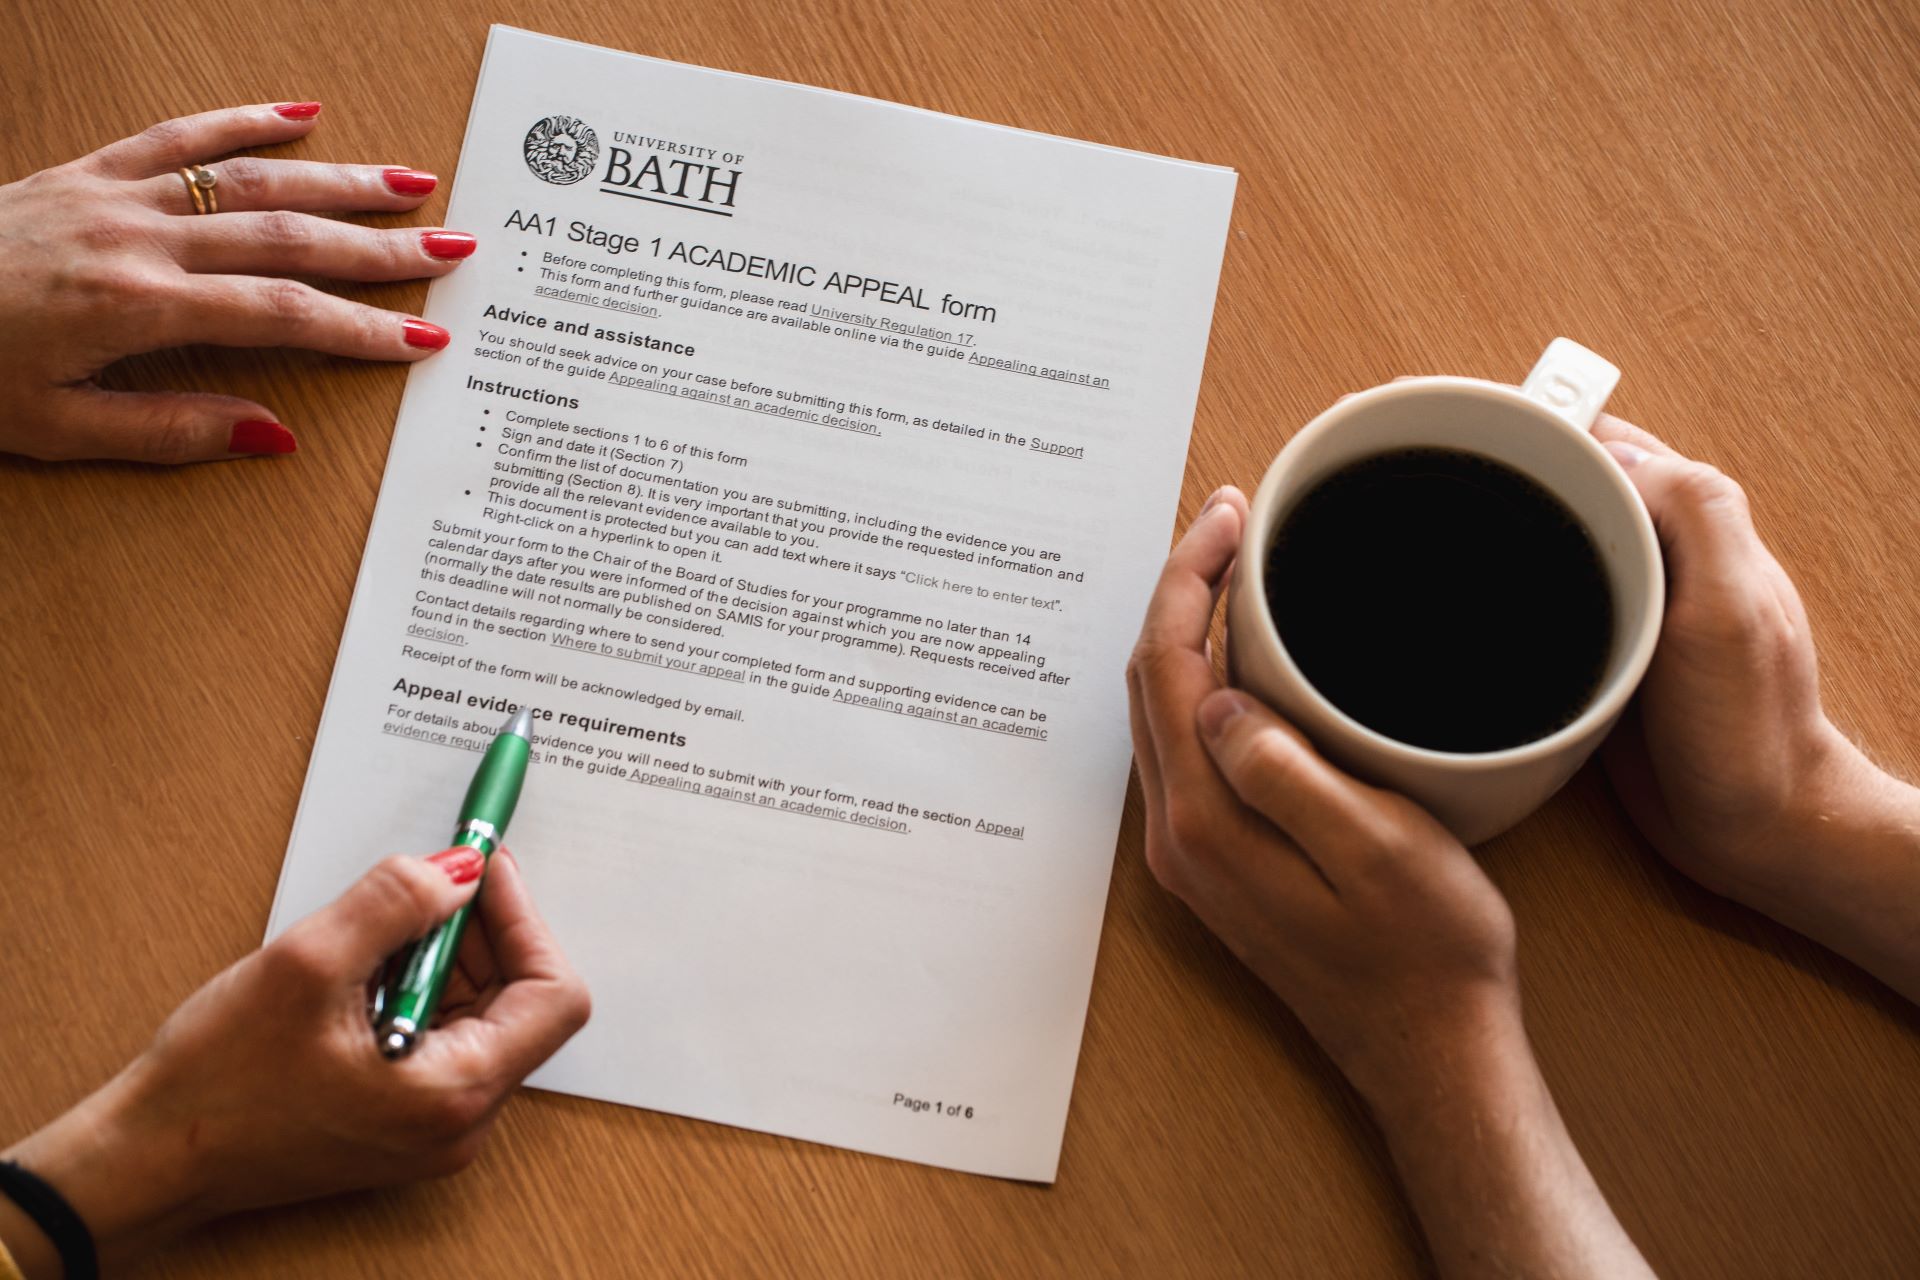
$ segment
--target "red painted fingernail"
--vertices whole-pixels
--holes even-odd
[[[436,350],[446,347],[450,339],[448,331],[438,326],[422,320],[410,319],[403,322],[404,337],[407,344],[414,347]]]
[[[430,856],[428,860],[441,868],[456,885],[464,885],[478,879],[484,870],[485,858],[479,850],[465,846],[456,846]]]
[[[245,420],[234,424],[228,446],[228,452],[239,454],[285,454],[295,452],[298,446],[294,435],[280,423],[262,420]]]
[[[314,118],[322,111],[322,104],[318,102],[293,102],[280,104],[274,107],[276,113],[289,120],[309,120]]]
[[[382,174],[388,186],[397,194],[404,196],[423,196],[431,193],[437,185],[437,177],[430,173],[404,168],[395,167],[385,169]]]
[[[463,259],[471,255],[477,246],[477,239],[470,234],[445,231],[430,231],[422,234],[423,247],[430,256],[441,259]]]

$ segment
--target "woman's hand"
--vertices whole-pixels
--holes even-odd
[[[317,276],[356,281],[394,281],[446,274],[475,249],[472,235],[419,229],[376,230],[316,215],[326,212],[413,210],[435,189],[435,176],[403,168],[241,157],[212,163],[227,152],[299,140],[314,128],[319,103],[244,106],[168,121],[72,162],[0,187],[0,374],[11,392],[9,410],[0,417],[0,450],[43,459],[111,458],[174,463],[293,451],[294,438],[270,409],[248,400],[209,394],[111,392],[93,382],[102,369],[122,357],[177,345],[294,346],[363,359],[418,360],[447,345],[448,334],[435,325],[333,296],[286,276]],[[203,165],[215,173],[218,213],[198,214],[182,168]]]
[[[1210,659],[1206,637],[1246,519],[1246,499],[1231,487],[1218,492],[1172,553],[1154,595],[1128,672],[1133,738],[1146,811],[1146,856],[1153,873],[1286,1002],[1372,1106],[1443,1271],[1450,1276],[1557,1275],[1619,1278],[1650,1275],[1574,1148],[1537,1068],[1521,1021],[1513,920],[1504,900],[1471,856],[1441,824],[1405,797],[1363,784],[1324,760],[1298,731],[1246,694],[1223,688]]]
[[[97,1094],[5,1153],[59,1189],[94,1232],[105,1258],[122,1258],[197,1222],[235,1211],[455,1172],[475,1159],[499,1109],[525,1076],[554,1053],[588,1019],[590,998],[533,906],[516,864],[504,850],[493,858],[437,1025],[405,1060],[383,1059],[368,1019],[368,978],[389,955],[449,915],[475,892],[479,854],[458,848],[428,859],[388,858],[337,899],[201,988],[168,1019],[145,1052]],[[6,1240],[25,1264],[42,1241],[21,1246],[11,1234]]]
[[[1815,649],[1805,609],[1792,582],[1755,531],[1745,494],[1733,480],[1706,464],[1683,457],[1645,430],[1604,416],[1594,430],[1626,470],[1654,518],[1668,570],[1668,599],[1661,637],[1633,711],[1606,743],[1604,757],[1612,782],[1636,824],[1669,862],[1706,887],[1765,912],[1855,959],[1910,996],[1920,996],[1920,794],[1879,770],[1830,723],[1821,707]]]

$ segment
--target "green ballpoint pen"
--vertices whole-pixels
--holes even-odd
[[[371,1011],[379,1049],[387,1059],[404,1058],[416,1047],[437,1007],[459,951],[461,939],[473,906],[472,900],[397,955],[386,971],[392,976],[378,988]],[[532,741],[531,714],[523,707],[510,718],[485,753],[468,788],[457,821],[452,844],[477,848],[488,858],[502,841],[519,798],[530,757]]]

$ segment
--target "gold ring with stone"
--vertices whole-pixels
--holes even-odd
[[[179,171],[186,183],[197,214],[218,213],[217,197],[215,191],[218,175],[208,167],[195,165],[182,167]]]

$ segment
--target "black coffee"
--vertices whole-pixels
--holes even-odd
[[[1422,447],[1388,452],[1348,464],[1310,490],[1283,520],[1267,562],[1265,585],[1277,632],[1307,680],[1343,712],[1372,729],[1407,744],[1451,752],[1490,752],[1535,741],[1572,722],[1596,692],[1612,644],[1613,602],[1606,574],[1591,537],[1562,502],[1520,472],[1477,454]]]

